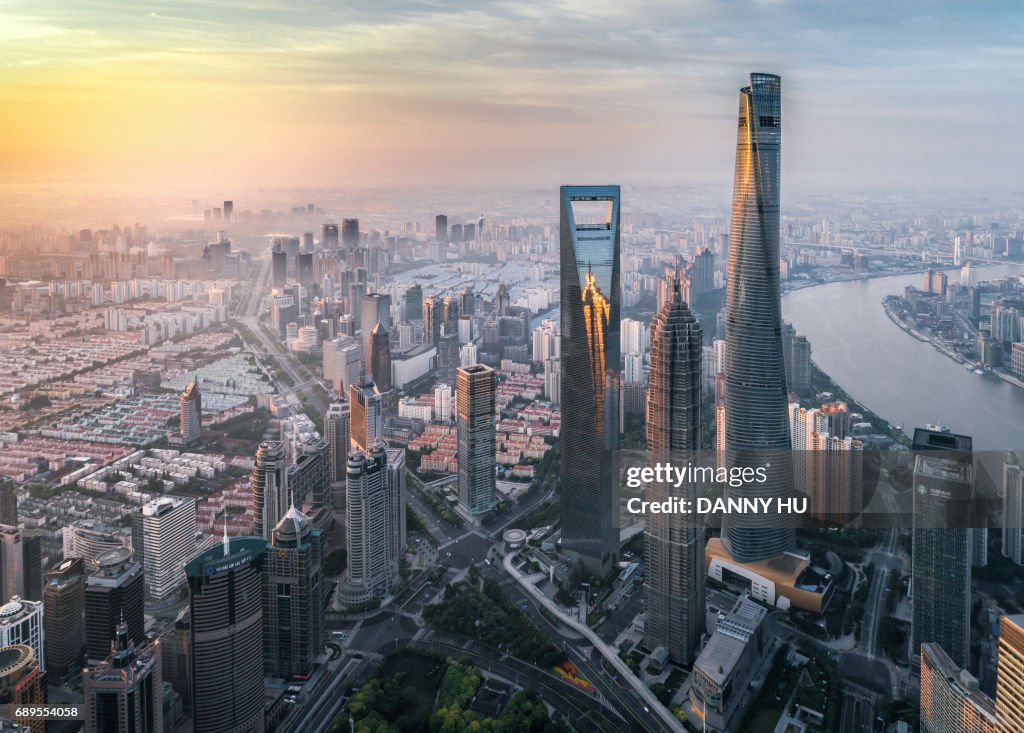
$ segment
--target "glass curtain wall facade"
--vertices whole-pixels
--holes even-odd
[[[263,567],[267,542],[258,536],[228,539],[205,550],[184,564],[190,590],[193,720],[195,733],[221,733],[225,731],[245,731],[261,733],[265,730],[264,709]]]
[[[675,279],[671,296],[654,319],[651,328],[651,368],[647,407],[648,466],[664,463],[683,465],[697,460],[700,448],[701,406],[702,329],[680,293],[680,283]],[[704,534],[702,525],[689,516],[677,513],[653,513],[646,517],[644,540],[645,575],[644,596],[646,614],[646,648],[665,647],[672,661],[688,666],[695,660],[704,628]],[[678,488],[666,484],[650,483],[645,490],[645,499],[660,502],[678,496],[694,505],[697,493],[693,482]]]
[[[471,514],[483,514],[496,506],[495,448],[496,443],[495,412],[496,376],[494,370],[482,364],[457,369],[456,391],[457,445],[458,467],[458,499],[463,508]]]
[[[616,453],[619,437],[618,425],[620,374],[620,190],[618,186],[562,186],[560,198],[560,230],[562,385],[561,476],[562,501],[561,506],[562,550],[580,561],[585,574],[603,576],[609,573],[618,551],[618,533],[615,520]]]
[[[726,465],[730,468],[769,466],[765,482],[729,489],[730,497],[778,499],[790,496],[793,481],[790,433],[788,423],[788,397],[783,350],[779,267],[780,219],[781,81],[777,75],[752,73],[749,86],[740,90],[736,161],[730,236],[726,313],[725,386]],[[728,514],[723,521],[722,540],[737,562],[750,562],[776,557],[795,546],[792,519],[784,515]]]

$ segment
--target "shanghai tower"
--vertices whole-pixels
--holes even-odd
[[[681,295],[677,276],[672,283],[672,293],[651,324],[651,368],[647,407],[648,466],[667,463],[681,466],[697,460],[700,448],[701,404],[702,328]],[[681,513],[651,513],[646,519],[644,538],[645,577],[644,596],[646,614],[645,643],[650,650],[664,646],[673,662],[687,666],[692,664],[697,655],[705,624],[703,541],[703,523]],[[651,482],[645,488],[645,499],[658,502],[677,497],[694,504],[697,493],[695,483],[689,482],[678,488],[664,483]]]
[[[618,553],[618,533],[615,520],[615,492],[620,380],[620,239],[619,216],[620,190],[618,186],[562,186],[560,198],[560,232],[562,388],[561,460],[560,464],[562,548],[567,555],[580,561],[585,575],[607,576]]]
[[[730,470],[768,465],[766,481],[729,489],[729,497],[773,499],[790,497],[792,482],[791,445],[788,422],[788,396],[782,343],[779,263],[780,251],[780,212],[781,80],[777,75],[751,73],[749,86],[740,90],[736,160],[730,236],[726,312],[725,383],[726,462]],[[791,520],[784,515],[729,514],[724,517],[722,537],[727,548],[737,562],[751,562],[776,557],[794,546],[795,536]]]

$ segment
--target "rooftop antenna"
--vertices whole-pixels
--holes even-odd
[[[225,557],[230,554],[230,550],[228,533],[227,518],[227,509],[225,506],[224,513],[223,536],[223,548]]]

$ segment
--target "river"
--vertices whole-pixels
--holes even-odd
[[[972,436],[974,450],[1024,449],[1024,390],[996,377],[978,375],[897,327],[887,316],[881,302],[886,295],[901,294],[907,285],[921,286],[921,273],[828,284],[793,291],[783,296],[783,317],[810,341],[813,361],[851,396],[893,425],[902,425],[909,435],[914,428],[933,423],[947,425],[955,432]],[[1009,264],[978,268],[979,281],[1024,274],[1024,264]],[[951,270],[950,282],[959,282],[959,273]]]

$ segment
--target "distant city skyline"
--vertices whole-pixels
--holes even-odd
[[[86,699],[86,733],[111,727],[111,714],[136,710],[135,729],[315,731],[443,725],[560,731],[794,728],[1024,731],[1024,493],[1018,456],[1024,389],[1024,191],[1013,177],[1024,158],[1012,136],[1024,16],[1009,4],[964,10],[944,1],[823,5],[797,0],[717,4],[560,0],[538,7],[522,2],[194,0],[130,7],[107,0],[10,0],[0,29],[0,319],[0,668],[0,700],[19,704]]]
[[[559,180],[727,181],[734,101],[730,93],[751,70],[771,70],[787,78],[786,185],[994,185],[1012,183],[1024,155],[1010,138],[1019,102],[1005,91],[1018,87],[1024,75],[1024,50],[1018,46],[1024,15],[1014,4],[963,6],[951,3],[818,6],[795,2],[757,2],[738,7],[565,1],[540,10],[526,3],[432,4],[414,1],[382,7],[360,2],[334,9],[269,1],[257,6],[185,3],[159,12],[113,3],[16,2],[5,8],[0,74],[5,92],[0,107],[0,152],[7,163],[0,185],[72,184],[103,191],[238,184],[339,186],[477,182],[486,171],[501,171],[503,182],[547,184]]]

